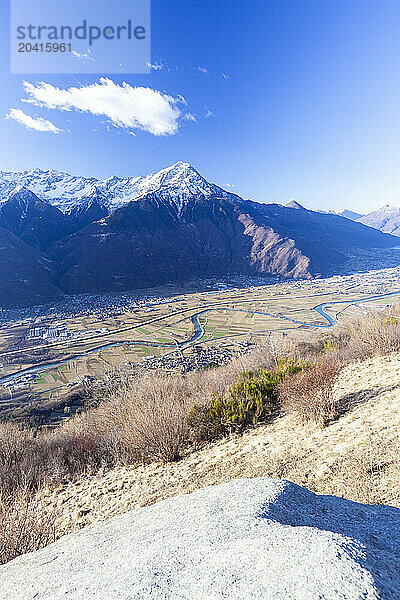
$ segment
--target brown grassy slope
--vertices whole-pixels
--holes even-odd
[[[58,536],[93,522],[182,493],[187,493],[204,486],[221,483],[239,477],[271,476],[288,479],[319,493],[333,494],[361,502],[389,504],[400,507],[400,459],[398,450],[400,438],[400,352],[385,356],[378,356],[353,363],[342,370],[335,385],[335,397],[347,409],[341,417],[324,428],[315,425],[301,423],[295,415],[280,416],[272,423],[249,431],[240,436],[231,436],[190,454],[179,462],[167,464],[155,463],[133,467],[118,467],[108,472],[85,477],[77,481],[42,494],[42,504],[58,513],[56,527]]]

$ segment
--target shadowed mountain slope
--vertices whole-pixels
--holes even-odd
[[[54,264],[48,259],[18,238],[11,232],[0,227],[0,307],[21,307],[31,305],[44,304],[61,298],[61,292],[54,283],[56,277]]]
[[[351,270],[350,257],[355,250],[384,249],[398,245],[396,238],[338,215],[309,211],[294,201],[285,206],[247,201],[207,181],[188,163],[178,163],[144,178],[109,178],[103,181],[72,177],[64,173],[33,171],[20,174],[0,173],[0,225],[12,232],[33,248],[46,251],[46,256],[57,264],[57,285],[66,293],[118,292],[193,279],[234,275],[269,275],[293,278],[345,273]],[[19,186],[8,196],[4,196],[9,186],[20,181],[34,187],[35,193]]]
[[[71,233],[71,227],[67,217],[56,208],[45,202],[39,199],[36,195],[26,188],[17,186],[10,195],[7,201],[0,205],[0,226],[12,232],[27,244],[37,249],[44,251],[48,249],[54,242]]]

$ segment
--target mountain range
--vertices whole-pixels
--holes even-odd
[[[380,209],[372,212],[359,218],[358,222],[368,226],[376,228],[385,233],[389,233],[395,236],[400,236],[400,208],[387,205]]]
[[[395,236],[400,237],[400,208],[386,205],[378,209],[367,214],[360,214],[346,209],[338,214],[345,217],[368,226],[379,230],[384,233],[388,233]]]
[[[194,278],[219,277],[236,274],[310,278],[315,276],[346,272],[349,268],[351,255],[358,249],[386,248],[398,245],[398,239],[343,216],[310,211],[293,201],[287,205],[259,203],[244,199],[207,181],[189,163],[180,162],[145,177],[122,178],[110,177],[101,181],[94,178],[75,177],[65,173],[37,169],[18,173],[0,172],[0,283],[0,306],[19,306],[54,301],[66,293],[96,293],[119,292],[173,282],[183,282]]]

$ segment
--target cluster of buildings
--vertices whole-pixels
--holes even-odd
[[[146,368],[151,369],[159,369],[184,373],[198,369],[214,367],[226,364],[234,358],[249,351],[255,345],[247,341],[239,341],[241,342],[222,343],[218,346],[205,346],[197,345],[192,347],[190,354],[183,354],[179,349],[169,354],[160,357],[148,356],[143,359]]]
[[[61,340],[82,338],[84,339],[96,336],[101,334],[105,334],[109,332],[109,328],[105,327],[99,329],[87,330],[80,330],[70,331],[66,324],[56,324],[54,325],[35,327],[31,327],[28,332],[25,339],[28,341],[39,340],[48,342],[63,341]]]
[[[33,340],[37,339],[51,341],[56,341],[69,338],[69,331],[67,325],[63,323],[58,324],[54,324],[47,327],[42,326],[36,327],[31,327],[28,332],[26,336],[26,340]]]

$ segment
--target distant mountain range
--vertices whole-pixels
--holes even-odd
[[[336,214],[355,221],[360,219],[365,215],[346,209]]]
[[[0,284],[0,306],[21,306],[55,300],[65,293],[102,292],[117,292],[198,278],[244,274],[278,275],[285,277],[309,277],[346,272],[350,267],[349,258],[356,249],[387,248],[399,244],[397,239],[344,216],[307,210],[294,200],[286,206],[275,204],[262,204],[246,200],[207,181],[188,163],[179,162],[161,171],[144,177],[125,178],[111,177],[102,181],[92,178],[74,177],[66,173],[36,170],[19,173],[0,172]]]
[[[387,205],[383,206],[383,207],[365,215],[354,212],[346,209],[338,214],[345,217],[368,226],[379,230],[384,233],[388,233],[395,236],[400,237],[400,208]]]
[[[376,228],[385,233],[389,233],[395,236],[400,236],[400,208],[390,206],[386,205],[380,209],[372,212],[357,220],[365,225]]]

